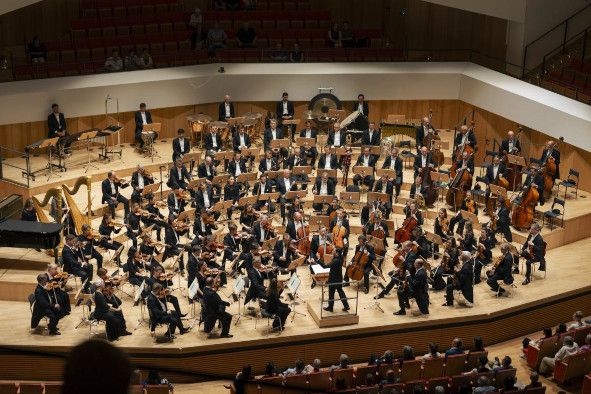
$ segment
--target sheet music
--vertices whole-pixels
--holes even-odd
[[[240,294],[244,289],[245,285],[245,281],[243,276],[241,275],[239,276],[238,276],[234,284],[234,293],[236,294]]]
[[[325,268],[319,264],[312,264],[311,267],[314,275],[324,274],[328,274],[330,270],[330,268]]]
[[[145,280],[139,285],[141,286],[137,287],[135,292],[134,299],[135,302],[138,302],[141,298],[142,293],[145,287]]]
[[[301,283],[300,279],[296,273],[294,273],[290,278],[288,282],[287,281],[287,286],[292,294],[296,293]]]
[[[194,299],[199,289],[199,284],[197,278],[194,278],[194,279],[190,285],[189,288],[189,297],[190,299]]]

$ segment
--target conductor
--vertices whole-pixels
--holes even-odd
[[[333,312],[334,300],[334,295],[337,291],[343,304],[343,311],[345,312],[350,309],[346,296],[342,286],[343,277],[342,270],[342,259],[341,250],[336,249],[333,254],[333,260],[326,266],[330,269],[328,278],[329,294],[328,306],[323,309],[326,311]]]

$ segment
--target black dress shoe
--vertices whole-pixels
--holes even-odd
[[[368,294],[369,293],[369,289],[365,288],[364,291],[365,294]]]
[[[347,307],[343,307],[342,310],[344,312],[346,312],[350,310],[350,308],[348,305]]]
[[[220,338],[232,338],[233,336],[234,335],[227,333],[229,334],[224,334],[220,335]]]
[[[453,302],[452,304],[450,304],[446,302],[447,303],[442,304],[442,306],[447,307],[451,307],[453,306]]]
[[[410,303],[406,303],[405,306],[405,308],[410,309]]]
[[[546,271],[546,269],[545,264],[541,264],[538,270],[541,271]]]
[[[531,282],[529,278],[526,278],[522,283],[522,285],[527,285]]]
[[[187,313],[181,313],[180,316],[182,318],[186,317],[187,315]]]
[[[126,331],[121,335],[123,336],[127,336],[132,335],[132,333],[128,331]]]
[[[54,336],[61,335],[60,331],[58,330],[53,330],[55,331],[51,331],[50,330],[49,335]]]
[[[518,268],[514,268],[512,272],[514,274],[519,274],[519,269]]]
[[[406,315],[406,312],[404,310],[400,310],[397,312],[395,312],[392,314],[400,316],[401,315]]]
[[[322,309],[329,312],[333,312],[333,309],[326,307]]]
[[[316,287],[316,282],[312,282],[311,286],[311,290],[312,289]]]
[[[374,296],[374,299],[380,299],[384,297],[384,294],[382,293],[377,294],[379,295]]]
[[[191,330],[187,329],[189,328],[182,328],[179,330],[179,334],[182,335],[183,335]]]

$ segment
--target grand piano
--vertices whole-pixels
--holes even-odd
[[[61,241],[62,225],[55,223],[45,223],[8,219],[0,220],[0,247],[28,248],[41,249],[53,249],[57,261],[57,248]]]

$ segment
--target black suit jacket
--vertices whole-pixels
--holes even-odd
[[[370,154],[368,161],[369,167],[374,167],[375,169],[376,160],[375,156],[374,156]],[[364,165],[363,162],[364,155],[363,154],[359,156],[355,165],[358,166],[362,166]]]
[[[186,205],[186,201],[182,199],[178,200],[177,203],[178,208],[175,209],[175,196],[172,192],[168,194],[167,200],[167,204],[169,211],[169,212],[177,214],[183,211],[184,211],[185,205]]]
[[[58,311],[53,306],[58,302],[52,298],[51,293],[46,291],[42,286],[38,284],[35,289],[34,293],[35,297],[35,303],[33,307],[32,318],[32,326],[36,327],[38,323],[43,317],[51,314]],[[55,314],[59,316],[58,312]]]
[[[240,132],[239,134],[238,132],[234,134],[232,142],[233,144],[233,148],[236,152],[240,151]],[[249,136],[245,131],[244,136],[244,140],[246,147],[250,148],[251,144],[250,138]]]
[[[428,132],[424,125],[419,125],[416,129],[416,138],[415,138],[417,149],[423,146],[423,141]]]
[[[149,315],[151,319],[151,327],[155,327],[156,323],[160,323],[167,314],[167,310],[163,308],[160,302],[156,296],[150,292],[147,298],[147,306],[149,311]],[[165,301],[162,302],[166,305]]]
[[[325,169],[326,161],[326,154],[322,154],[319,159],[318,164],[318,171],[321,173],[322,170]],[[336,155],[332,154],[330,156],[330,168],[333,169],[338,169],[339,167],[339,163]]]
[[[533,243],[534,243],[533,250],[533,257],[532,255],[534,261],[544,261],[544,248],[545,242],[542,237],[541,234],[537,234],[536,238],[534,238]],[[528,244],[532,237],[531,233],[523,245],[523,250],[527,250],[529,253],[529,246]]]
[[[76,252],[72,250],[69,246],[65,245],[62,249],[62,258],[64,271],[72,273],[75,266],[78,270],[81,266],[81,264],[78,260],[78,256]]]
[[[467,161],[467,163],[466,164],[468,169],[471,174],[474,174],[474,162],[473,157],[470,157]],[[461,159],[457,161],[456,164],[457,169],[463,168],[462,167],[463,160]]]
[[[139,175],[138,171],[134,171],[131,178],[131,185],[134,189],[138,188],[138,179]],[[143,177],[144,182],[144,186],[146,185],[153,184],[154,182],[154,178],[150,179],[146,177]]]
[[[556,164],[557,170],[555,175],[555,179],[559,178],[560,176],[559,170],[560,158],[560,153],[558,150],[554,149],[552,152],[552,156],[554,159]],[[545,149],[544,148],[540,161],[543,163],[546,159],[549,154],[549,150]]]
[[[396,178],[399,179],[402,184],[403,174],[403,163],[400,157],[397,156],[395,160],[394,166],[394,170],[396,173]],[[382,166],[383,169],[391,169],[392,157],[393,156],[387,156]]]
[[[373,145],[375,146],[380,145],[381,141],[381,131],[379,130],[374,129],[371,137],[370,139],[369,130],[365,130],[363,133],[362,138],[362,145]]]
[[[504,164],[500,163],[497,171],[497,175],[498,176],[494,177],[493,165],[492,163],[487,166],[486,172],[486,176],[485,177],[488,183],[494,183],[498,180],[499,176],[501,176],[505,178],[507,177],[506,168]]]
[[[423,155],[419,154],[415,156],[415,158],[413,166],[415,173],[418,173],[419,171],[422,167],[422,156]],[[428,153],[427,156],[426,164],[428,165],[430,164],[434,164],[433,161],[431,153]]]
[[[327,195],[335,195],[336,186],[334,180],[330,178],[328,178],[327,183]],[[316,192],[320,193],[322,181],[322,177],[317,177],[315,184]]]
[[[505,282],[509,284],[513,282],[512,272],[514,259],[512,253],[506,253],[503,258],[501,262],[495,270],[495,274],[500,275]]]
[[[281,261],[279,260],[283,255],[284,242],[282,238],[276,242],[274,249],[273,255],[275,264],[283,268],[287,268],[291,262],[294,257],[297,255],[287,246],[286,253],[286,261]]]
[[[143,122],[141,114],[141,111],[136,111],[135,114],[135,126],[136,124],[135,132],[136,134],[140,133],[143,129]],[[152,119],[151,114],[149,111],[145,111],[147,124],[148,123],[149,124],[153,123]]]
[[[365,101],[363,101],[363,113],[367,118],[369,115],[369,107],[367,102]],[[353,106],[352,111],[357,111],[359,106],[359,101],[355,102]]]
[[[169,178],[167,184],[171,189],[187,187],[185,184],[191,180],[191,176],[185,166],[183,165],[181,169],[181,175],[179,176],[177,167],[175,166],[171,168],[169,174]]]
[[[271,149],[270,148],[270,141],[274,139],[273,138],[272,132],[270,128],[266,128],[264,132],[264,146],[265,150]],[[283,130],[277,126],[276,131],[276,139],[280,139],[284,138]]]
[[[263,189],[265,190],[260,190],[261,186],[260,182],[256,182],[253,187],[252,195],[264,194],[273,192],[273,184],[271,181],[267,180]]]
[[[226,119],[225,102],[223,102],[219,104],[218,111],[218,120],[221,121],[226,121]],[[229,103],[230,109],[230,117],[233,118],[235,117],[235,112],[234,107],[232,102]]]
[[[59,124],[53,112],[48,116],[48,138],[52,138],[56,137],[56,132],[63,131],[67,130],[67,125],[64,114],[60,112],[59,115]]]
[[[236,202],[239,200],[240,196],[240,188],[238,184],[234,182],[234,185],[226,184],[224,187],[224,201],[232,200],[232,201]]]
[[[249,293],[251,293],[251,297],[254,299],[261,297],[265,294],[264,278],[266,278],[266,274],[258,271],[254,268],[249,270],[247,274],[250,282]]]
[[[390,198],[390,204],[392,201],[392,197],[394,193],[394,186],[392,182],[393,181],[387,181],[386,184],[386,194],[389,194]],[[383,181],[384,180],[380,179],[374,184],[374,192],[382,193],[383,187]]]
[[[278,162],[274,159],[275,158],[271,159],[271,168],[267,168],[267,162],[266,158],[260,160],[258,170],[259,168],[259,172],[264,173],[268,171],[275,171],[279,170]]]
[[[471,147],[476,147],[477,142],[476,137],[474,131],[470,130],[468,132],[468,142],[467,140],[468,145],[473,146]],[[460,146],[463,138],[463,134],[459,132],[456,136],[454,143],[454,147]]]
[[[239,167],[242,174],[247,172],[246,164],[246,160],[242,157],[239,162],[237,164],[235,160],[231,160],[228,164],[227,172],[232,176],[236,176],[236,168]]]
[[[426,271],[424,267],[416,271],[416,274],[410,278],[409,284],[412,290],[412,293],[417,300],[420,299],[425,300],[429,298],[428,291],[428,283]]]
[[[283,102],[282,100],[276,103],[276,113],[280,122],[282,119],[282,117],[286,115],[283,111]],[[287,103],[287,115],[293,117],[294,113],[294,107],[293,102],[292,102],[288,100]]]
[[[329,269],[328,283],[338,283],[343,281],[342,262],[342,257],[334,256],[331,262],[326,265]]]
[[[283,166],[284,170],[286,168],[293,169],[294,166],[306,166],[307,164],[306,157],[305,153],[301,151],[299,158],[298,156],[299,161],[296,165],[296,158],[295,154],[289,155],[287,159],[284,161]]]
[[[212,175],[207,176],[207,167],[205,161],[198,166],[198,177],[201,178],[206,178],[211,181],[216,174],[216,170],[214,165],[212,164],[210,167],[210,174]]]
[[[296,190],[297,185],[295,184],[296,180],[293,176],[290,179],[290,184],[291,182],[290,188],[291,189],[287,190],[285,182],[283,177],[279,177],[276,182],[276,190],[282,195],[284,195],[287,191],[292,191]]]
[[[102,203],[104,203],[110,199],[111,197],[115,197],[119,193],[118,190],[119,188],[117,183],[114,183],[114,189],[116,190],[112,190],[109,179],[104,179],[101,184],[102,194]]]
[[[311,137],[309,138],[317,138],[317,133],[318,133],[316,129],[311,129]],[[302,129],[304,130],[301,130],[299,136],[303,138],[306,138],[306,129]]]
[[[222,142],[220,133],[216,133],[216,147],[214,148],[213,144],[213,140],[212,133],[208,133],[205,138],[205,146],[206,150],[213,150],[218,151],[222,149]]]
[[[504,139],[501,143],[501,148],[500,146],[501,152],[503,152],[509,153],[509,141],[508,139]],[[516,139],[513,140],[514,144],[513,149],[517,149],[517,152],[513,152],[510,154],[513,154],[521,152],[521,148],[520,141]]]
[[[191,147],[190,146],[190,141],[188,138],[184,138],[184,145],[182,150],[179,139],[178,137],[173,140],[172,144],[173,150],[173,161],[174,161],[181,156],[186,154],[190,152]]]
[[[196,190],[195,201],[198,209],[205,209],[205,201],[203,193],[201,190],[198,190],[197,192]],[[206,189],[206,191],[209,201],[210,205],[210,209],[214,204],[215,202],[214,200],[212,188],[208,186]]]
[[[334,138],[335,140],[335,134],[334,130],[330,130],[328,134],[327,143],[328,146],[337,146],[341,147],[345,145],[345,131],[343,130],[340,131],[340,141],[339,145],[335,145]]]

